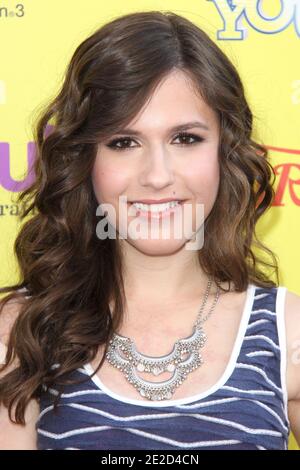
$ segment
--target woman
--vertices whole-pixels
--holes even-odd
[[[290,430],[299,438],[300,389],[299,366],[292,357],[294,341],[300,337],[300,297],[278,284],[278,271],[275,255],[256,238],[255,224],[272,203],[274,171],[267,158],[267,150],[251,138],[252,117],[238,73],[230,61],[199,27],[175,13],[154,11],[128,14],[101,27],[78,47],[70,63],[61,91],[40,117],[36,129],[36,182],[19,196],[31,201],[23,217],[37,209],[37,213],[23,225],[14,245],[22,276],[20,283],[0,290],[11,293],[2,308],[1,341],[7,346],[6,365],[0,372],[1,421],[6,424],[6,431],[1,431],[1,448],[14,448],[17,435],[23,449],[286,449]],[[277,282],[270,280],[264,268],[275,269]],[[267,253],[273,258],[270,264],[261,256]]]

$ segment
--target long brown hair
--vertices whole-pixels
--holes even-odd
[[[18,195],[18,202],[26,202],[21,218],[32,215],[22,226],[15,241],[14,248],[20,271],[20,282],[0,289],[0,293],[13,291],[0,301],[2,308],[10,298],[20,298],[23,294],[17,290],[26,288],[28,293],[11,330],[4,369],[17,357],[19,365],[0,379],[0,401],[7,407],[12,421],[12,407],[16,403],[15,422],[24,424],[24,411],[31,398],[39,398],[45,386],[69,384],[68,373],[94,359],[100,345],[105,345],[105,350],[96,372],[102,366],[109,341],[122,322],[124,299],[121,252],[115,239],[100,240],[96,235],[96,209],[98,205],[91,182],[91,172],[99,143],[103,137],[115,133],[134,118],[163,78],[175,69],[183,71],[192,79],[195,89],[212,109],[216,111],[220,120],[220,143],[219,147],[220,183],[216,202],[205,222],[204,246],[199,252],[199,261],[204,272],[218,282],[231,281],[237,292],[243,292],[251,281],[262,288],[279,285],[276,256],[258,240],[255,230],[256,222],[273,202],[275,173],[268,159],[267,149],[251,138],[253,116],[245,97],[243,86],[236,69],[229,59],[204,31],[187,19],[172,12],[149,11],[125,14],[99,28],[78,46],[68,66],[61,89],[38,117],[33,130],[36,147],[34,169],[36,177],[34,183]],[[273,268],[277,277],[277,283],[271,280],[264,268]],[[259,250],[273,259],[269,264]],[[113,316],[109,307],[111,298],[114,302]]]

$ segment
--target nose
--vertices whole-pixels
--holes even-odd
[[[174,183],[174,172],[172,167],[171,156],[166,150],[161,147],[151,151],[149,151],[148,158],[145,156],[147,161],[144,168],[139,177],[139,181],[142,186],[151,186],[155,189],[160,189],[164,187]]]

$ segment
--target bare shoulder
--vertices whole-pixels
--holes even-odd
[[[5,345],[7,345],[11,329],[19,314],[20,310],[25,298],[24,294],[17,299],[13,298],[11,299],[2,306],[2,299],[0,299],[0,342]]]
[[[300,296],[291,291],[287,290],[286,292],[285,305],[285,319],[286,331],[287,353],[287,364],[288,382],[289,400],[296,399],[300,399]]]
[[[293,292],[286,290],[285,307],[285,318],[287,349],[287,381],[288,403],[288,412],[291,428],[299,446],[300,446],[300,296]]]
[[[36,433],[35,424],[39,415],[39,402],[35,399],[31,399],[27,407],[25,413],[25,426],[13,423],[9,420],[8,410],[1,401],[0,405],[0,450],[36,450]],[[0,314],[0,364],[4,364],[5,360],[8,341],[11,329],[20,312],[21,305],[23,304],[24,298],[18,299],[11,299],[4,305]],[[16,361],[7,368],[0,372],[0,380],[8,373],[16,367]]]

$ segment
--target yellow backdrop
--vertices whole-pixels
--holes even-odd
[[[33,147],[31,125],[35,110],[56,92],[61,82],[66,65],[78,44],[100,25],[121,14],[141,10],[172,10],[190,19],[204,29],[230,57],[238,69],[244,83],[248,99],[255,116],[255,138],[270,148],[272,161],[277,173],[276,198],[272,207],[259,223],[258,232],[266,244],[277,253],[280,264],[280,283],[300,295],[300,283],[297,270],[300,265],[299,236],[300,176],[300,60],[300,2],[296,0],[170,0],[156,1],[130,0],[124,1],[112,0],[107,4],[98,0],[75,1],[71,0],[24,0],[23,4],[8,0],[3,0],[0,9],[0,38],[1,50],[0,83],[0,255],[0,286],[17,280],[17,268],[13,253],[13,243],[18,226],[17,216],[19,208],[14,204],[14,196],[29,182],[28,165]],[[291,435],[289,449],[299,449]]]

